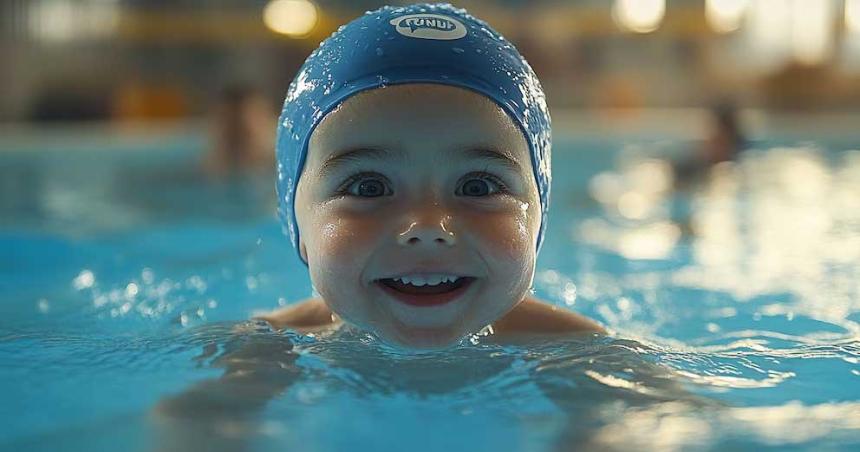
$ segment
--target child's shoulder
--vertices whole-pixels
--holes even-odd
[[[528,296],[512,310],[493,324],[494,331],[499,337],[523,335],[541,335],[588,334],[593,333],[606,334],[605,330],[595,321],[564,308],[552,305]],[[266,321],[277,329],[289,328],[302,332],[310,332],[323,330],[337,326],[340,322],[321,298],[314,298],[255,317]]]
[[[527,297],[512,310],[492,325],[496,335],[540,335],[545,334],[554,335],[575,334],[606,333],[605,329],[593,320],[564,308],[552,305],[532,297]]]
[[[336,326],[339,322],[321,298],[313,298],[288,306],[254,317],[266,321],[276,329],[290,328],[304,333],[316,331]]]

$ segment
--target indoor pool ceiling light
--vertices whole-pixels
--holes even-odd
[[[277,33],[297,38],[307,36],[314,28],[318,21],[318,11],[316,5],[310,1],[306,0],[272,0],[265,7],[263,11],[263,21],[267,28]]]
[[[860,35],[860,0],[845,0],[844,11],[844,17],[846,30],[851,34]]]
[[[84,1],[62,0],[39,0],[28,3],[28,24],[31,34],[38,39],[45,42],[61,43],[71,41],[106,37],[115,32],[119,26],[120,12],[118,0],[90,0]]]
[[[616,0],[612,9],[612,16],[617,25],[624,29],[639,33],[646,33],[654,31],[658,29],[665,15],[666,9],[666,4],[665,0]]]
[[[834,28],[835,10],[833,1],[825,0],[818,1],[800,0],[794,0],[791,5],[792,52],[795,60],[805,64],[818,64],[827,60],[832,53],[834,46],[835,32]]]
[[[815,65],[825,63],[831,58],[835,48],[836,32],[835,28],[837,16],[836,2],[832,0],[811,1],[807,0],[754,0],[750,4],[744,33],[748,41],[748,47],[755,55],[755,60],[759,62],[769,62],[768,66],[774,70],[786,62],[792,60],[807,65]]]
[[[728,33],[736,30],[740,27],[751,0],[706,0],[705,6],[706,18],[708,23],[713,30],[719,33]]]

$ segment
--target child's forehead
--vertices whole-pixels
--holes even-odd
[[[467,121],[479,121],[488,122],[497,127],[502,123],[506,126],[514,126],[514,121],[490,98],[471,90],[458,87],[435,84],[403,84],[374,89],[362,92],[345,100],[337,109],[341,116],[354,120],[359,119],[381,119],[390,120],[394,118],[401,122],[411,118],[453,125]]]
[[[360,92],[344,101],[342,105],[354,108],[365,105],[396,104],[407,105],[416,103],[432,105],[439,103],[451,103],[467,105],[472,105],[478,108],[495,105],[489,98],[473,90],[462,87],[437,83],[403,83],[401,84],[389,85]]]
[[[357,145],[397,147],[409,147],[413,145],[434,145],[438,147],[455,147],[459,144],[468,147],[503,148],[510,153],[528,155],[528,146],[525,136],[507,113],[493,101],[479,93],[458,87],[430,84],[405,84],[365,91],[349,98],[325,117],[311,135],[309,152]]]

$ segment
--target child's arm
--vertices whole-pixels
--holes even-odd
[[[269,323],[273,328],[278,329],[290,328],[301,333],[315,332],[337,326],[339,322],[321,298],[311,299],[273,311],[269,313],[255,317]]]

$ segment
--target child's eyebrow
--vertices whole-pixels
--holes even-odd
[[[402,158],[405,153],[380,148],[368,147],[359,147],[346,150],[330,157],[323,163],[318,173],[318,177],[324,177],[338,168],[350,162],[365,160],[385,160],[393,158]]]
[[[359,147],[344,151],[330,157],[322,164],[318,173],[318,177],[323,178],[348,163],[364,160],[375,160],[402,159],[407,155],[403,152],[371,147]],[[463,160],[479,160],[501,165],[517,173],[523,170],[522,165],[512,157],[491,147],[472,147],[465,150],[453,150],[449,152],[449,156]]]
[[[518,173],[522,171],[522,167],[519,162],[507,154],[494,149],[490,147],[477,147],[468,149],[464,152],[459,151],[451,153],[457,155],[462,155],[465,160],[482,160],[501,165],[513,171]]]

